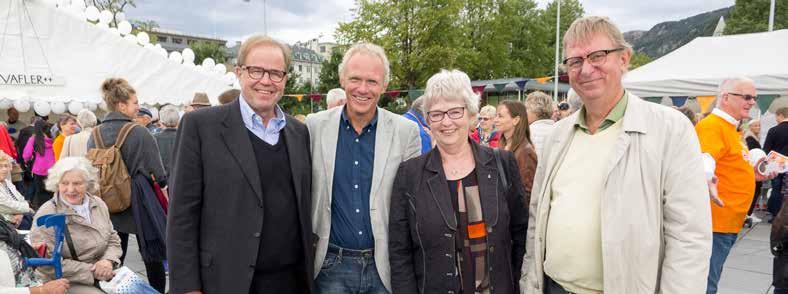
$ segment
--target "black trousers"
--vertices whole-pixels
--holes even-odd
[[[544,294],[570,294],[572,293],[568,292],[564,289],[557,283],[548,276],[546,274],[544,277],[545,285]]]
[[[148,280],[150,285],[155,289],[161,293],[165,293],[166,283],[166,275],[163,262],[159,261],[160,262],[144,262],[145,267]],[[122,254],[120,258],[121,264],[123,264],[127,253],[127,249],[129,240],[129,234],[125,233],[117,232],[121,240]],[[139,245],[139,239],[138,242]]]
[[[38,208],[53,197],[53,193],[46,190],[45,186],[46,176],[34,175],[33,180],[34,191],[32,197],[31,206],[34,210],[38,210]]]

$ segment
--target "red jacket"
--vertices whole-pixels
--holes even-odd
[[[470,136],[473,141],[479,144],[484,146],[488,146],[492,148],[498,148],[498,144],[500,139],[500,133],[493,131],[492,134],[488,140],[488,142],[479,142],[481,141],[480,134],[480,130],[478,127]]]

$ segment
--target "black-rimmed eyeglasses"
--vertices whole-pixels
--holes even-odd
[[[623,50],[625,48],[621,47],[619,48],[595,51],[590,53],[584,57],[573,57],[567,58],[563,60],[563,65],[569,70],[577,70],[581,68],[583,64],[583,62],[587,60],[590,65],[594,66],[598,66],[602,64],[606,61],[606,57],[611,53]]]
[[[749,95],[746,94],[732,93],[729,92],[728,94],[744,98],[745,100],[746,101],[757,100],[757,96]]]
[[[465,107],[454,107],[456,108],[451,108],[446,111],[428,111],[427,114],[428,117],[431,122],[441,122],[447,115],[451,119],[459,119],[463,117],[465,112]]]
[[[270,80],[274,82],[280,82],[283,80],[287,73],[283,71],[271,69],[266,69],[262,67],[240,65],[241,69],[246,71],[248,75],[251,79],[258,80],[262,79],[267,72]]]

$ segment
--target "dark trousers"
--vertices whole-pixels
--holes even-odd
[[[762,182],[758,182],[756,181],[755,191],[754,193],[753,200],[747,214],[749,217],[753,213],[755,206],[759,200],[761,194]]]
[[[781,193],[784,174],[781,174],[771,180],[771,186],[772,190],[769,198],[767,204],[767,209],[770,214],[771,212],[772,218],[776,217],[778,213],[782,206],[782,202],[783,198]]]
[[[33,184],[34,190],[31,203],[31,208],[38,211],[38,208],[53,197],[53,193],[46,190],[45,186],[46,176],[34,175],[33,180]]]
[[[557,283],[548,276],[546,274],[544,277],[545,285],[545,287],[544,294],[570,294],[570,292],[568,292],[564,289]]]
[[[268,293],[295,294],[308,292],[307,288],[306,271],[300,266],[295,266],[288,270],[285,269],[274,272],[255,271],[249,292],[250,294],[259,293]]]
[[[166,283],[166,274],[164,269],[164,265],[162,261],[156,262],[144,262],[146,270],[146,274],[150,285],[155,289],[161,293],[165,293]],[[122,254],[120,259],[122,265],[127,253],[127,249],[129,241],[129,234],[125,233],[117,232],[121,240]],[[139,245],[139,239],[138,242]]]

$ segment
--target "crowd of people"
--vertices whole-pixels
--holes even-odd
[[[37,293],[102,293],[97,282],[110,280],[126,258],[130,234],[135,234],[151,287],[164,293],[168,270],[171,293],[715,293],[727,257],[743,225],[762,221],[751,212],[762,197],[761,186],[771,185],[768,205],[771,218],[775,293],[788,293],[788,226],[782,199],[788,189],[782,174],[761,168],[765,159],[748,150],[788,154],[788,108],[777,109],[778,126],[762,131],[757,120],[747,120],[758,95],[754,81],[734,76],[721,82],[714,110],[697,119],[696,113],[644,101],[621,85],[633,52],[618,28],[603,16],[577,19],[564,34],[564,64],[572,90],[561,104],[543,92],[531,92],[523,101],[509,100],[484,107],[467,74],[457,70],[442,70],[428,79],[425,91],[403,116],[377,106],[392,77],[384,48],[370,43],[357,43],[347,50],[338,69],[341,87],[328,92],[328,109],[297,120],[279,107],[292,61],[289,47],[267,36],[253,35],[241,44],[235,69],[241,87],[219,95],[220,106],[211,106],[208,96],[198,92],[182,116],[176,106],[163,106],[157,115],[139,106],[135,89],[122,78],[107,79],[100,87],[109,110],[101,119],[86,109],[75,117],[64,115],[52,126],[45,117],[34,117],[29,126],[22,125],[12,108],[5,128],[0,129],[0,256],[0,291],[14,288]],[[56,279],[50,267],[25,268],[22,258],[38,256],[37,247],[50,254],[55,242],[53,229],[32,225],[40,216],[55,213],[66,214],[67,241],[63,248],[63,278]],[[16,229],[31,229],[28,243]]]

